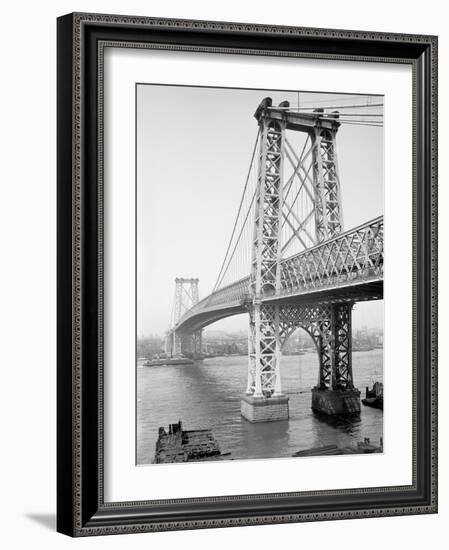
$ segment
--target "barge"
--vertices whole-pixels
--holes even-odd
[[[195,364],[193,360],[183,356],[170,357],[165,354],[161,354],[152,357],[154,358],[144,361],[143,366],[151,367],[152,366],[158,366],[179,365],[190,365]]]
[[[164,427],[160,427],[158,439],[156,444],[155,461],[156,464],[166,463],[192,462],[214,460],[221,460],[225,457],[229,457],[230,453],[221,453],[220,447],[211,430],[207,429],[199,430],[183,430],[181,420],[177,423],[169,424],[168,433]]]

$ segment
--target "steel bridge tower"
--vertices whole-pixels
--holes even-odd
[[[175,278],[175,291],[172,314],[171,325],[172,328],[166,336],[165,345],[166,352],[173,357],[184,355],[188,357],[197,358],[201,357],[202,347],[202,330],[192,331],[188,331],[174,330],[181,317],[189,310],[199,302],[199,295],[198,288],[199,278]]]
[[[284,167],[286,156],[293,163],[295,171],[312,198],[314,226],[313,246],[339,235],[344,230],[336,149],[336,135],[340,124],[337,112],[323,118],[321,109],[308,114],[290,111],[288,101],[273,108],[271,98],[264,98],[255,113],[260,129],[259,163],[254,218],[254,231],[249,296],[248,376],[246,394],[242,396],[241,415],[252,422],[288,419],[289,415],[288,398],[282,392],[280,364],[283,345],[298,326],[306,330],[314,340],[319,358],[319,374],[316,387],[312,391],[312,409],[327,414],[360,413],[360,392],[353,387],[351,317],[353,303],[334,301],[327,303],[300,304],[293,299],[282,301],[283,280],[288,275],[282,272],[281,264],[283,248],[282,227],[286,218],[291,218],[292,210],[286,202],[286,186],[284,180]],[[287,130],[307,133],[310,149],[299,158],[286,136]],[[303,221],[296,219],[295,234],[299,239],[306,230]],[[302,158],[308,158],[309,165],[306,170]],[[273,303],[268,300],[273,295]]]

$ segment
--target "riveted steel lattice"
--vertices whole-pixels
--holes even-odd
[[[352,361],[352,330],[351,326],[352,308],[352,304],[334,304],[332,307],[332,327],[333,335],[332,342],[332,389],[353,389]]]
[[[290,336],[297,328],[301,328],[308,332],[315,343],[319,360],[318,386],[331,388],[332,382],[331,378],[332,366],[332,351],[333,331],[332,305],[322,304],[306,306],[290,305],[286,305],[281,308],[280,321],[282,329],[282,345],[284,345]]]
[[[251,275],[251,286],[254,294],[259,295],[263,292],[272,291],[279,287],[280,275],[278,268],[281,257],[280,242],[280,222],[282,213],[283,195],[282,179],[283,151],[283,139],[284,129],[282,123],[275,122],[262,118],[261,123],[261,134],[259,158],[259,164],[258,185],[255,212],[253,253]]]
[[[298,305],[261,305],[259,311],[259,326],[263,334],[259,348],[255,345],[257,341],[256,334],[257,321],[255,308],[250,310],[249,360],[247,394],[256,393],[260,380],[260,391],[264,396],[281,392],[280,367],[280,354],[289,337],[298,328],[304,329],[314,341],[319,359],[319,371],[317,385],[322,389],[349,389],[353,388],[352,363],[352,348],[351,322],[352,302],[332,304]]]
[[[281,395],[281,380],[279,370],[280,366],[281,344],[279,328],[279,314],[280,308],[279,304],[271,305],[258,305],[250,309],[249,343],[248,368],[248,381],[246,393],[258,396]]]
[[[257,397],[281,394],[280,362],[282,345],[292,328],[300,324],[308,330],[316,342],[320,359],[320,384],[333,387],[333,379],[335,352],[332,346],[335,339],[333,309],[326,312],[322,307],[316,309],[305,307],[288,310],[279,303],[263,303],[262,298],[280,294],[288,288],[295,288],[303,279],[312,284],[319,278],[329,277],[332,272],[328,272],[329,256],[339,256],[334,250],[320,250],[306,259],[316,263],[311,268],[300,259],[283,266],[282,252],[286,250],[292,240],[297,239],[304,245],[307,239],[316,244],[334,237],[341,232],[343,226],[341,212],[338,172],[336,163],[335,136],[339,123],[331,121],[327,128],[323,128],[319,117],[304,117],[300,120],[289,120],[290,114],[272,108],[270,99],[266,98],[256,111],[261,137],[260,144],[258,185],[255,212],[253,251],[249,288],[252,301],[250,312],[248,374],[247,393]],[[308,233],[305,223],[298,219],[291,204],[283,199],[290,193],[294,179],[299,179],[300,185],[293,199],[294,203],[302,189],[312,184],[312,207],[311,212],[315,214],[315,239]],[[309,151],[297,156],[292,146],[285,138],[286,127],[307,132],[310,145]],[[285,154],[294,168],[294,172],[285,185],[283,179],[283,164]],[[313,170],[313,182],[305,166],[305,158],[310,157]],[[285,247],[282,241],[283,229],[286,223],[290,233]],[[288,320],[286,314],[295,314],[296,318]],[[279,108],[289,107],[285,101]],[[299,268],[300,274],[292,273]],[[343,247],[339,255],[345,254]]]
[[[249,356],[247,393],[257,397],[281,394],[279,367],[280,360],[279,317],[279,305],[264,305],[260,303],[260,296],[275,293],[281,288],[281,276],[280,265],[282,249],[281,244],[281,227],[283,212],[283,156],[285,125],[283,121],[273,121],[265,108],[271,106],[271,100],[266,99],[262,110],[258,116],[261,137],[260,141],[258,183],[255,207],[253,249],[250,282],[250,292],[252,299],[249,330]]]
[[[352,303],[340,303],[336,304],[307,306],[286,305],[281,307],[280,312],[281,341],[283,346],[294,331],[299,327],[307,331],[314,341],[317,349],[320,365],[319,371],[318,386],[323,389],[349,389],[353,387],[351,345],[352,341],[351,330],[351,321]]]
[[[343,229],[343,222],[340,193],[340,186],[337,163],[337,158],[335,140],[338,126],[331,129],[322,129],[318,122],[312,135],[313,145],[313,176],[315,196],[315,212],[316,234],[318,242],[323,242],[338,235]]]
[[[383,218],[381,217],[350,231],[341,234],[321,244],[282,261],[281,268],[282,294],[286,294],[313,288],[322,288],[329,285],[342,284],[360,279],[366,280],[371,277],[380,278],[383,274]]]

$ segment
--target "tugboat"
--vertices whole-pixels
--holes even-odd
[[[375,381],[371,389],[367,386],[365,392],[365,398],[361,400],[365,406],[369,406],[378,409],[383,410],[383,382]]]
[[[159,436],[156,443],[155,464],[166,463],[193,462],[211,460],[221,460],[225,457],[229,457],[230,453],[221,453],[220,447],[211,430],[207,429],[199,430],[183,430],[181,420],[177,423],[169,424],[168,434],[164,427],[159,427]]]
[[[160,353],[153,356],[151,360],[148,360],[143,363],[143,366],[149,366],[147,367],[155,366],[178,365],[190,365],[194,364],[194,361],[182,355],[174,357],[170,357],[165,353]]]

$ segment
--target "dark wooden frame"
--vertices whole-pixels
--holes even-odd
[[[437,512],[437,299],[437,206],[437,38],[433,36],[392,34],[307,28],[275,27],[249,24],[175,20],[88,14],[69,14],[58,19],[58,427],[58,472],[57,529],[64,534],[76,536],[275,523]],[[413,70],[414,141],[413,146],[413,233],[413,482],[411,486],[309,492],[136,502],[104,503],[102,471],[102,279],[102,48],[109,43],[121,47],[147,47],[196,51],[220,51],[226,54],[280,55],[412,64]]]

